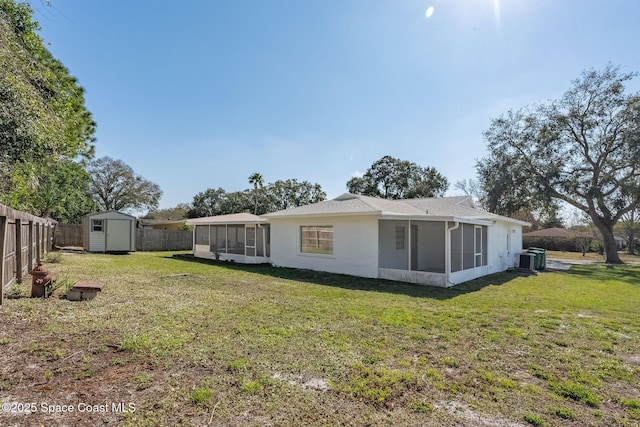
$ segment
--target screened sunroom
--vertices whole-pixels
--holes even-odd
[[[379,237],[378,264],[380,277],[417,283],[429,283],[433,285],[446,287],[487,274],[488,221],[475,221],[471,224],[458,221],[390,220],[381,219],[379,223]]]
[[[196,257],[251,264],[268,262],[270,253],[270,239],[269,226],[264,219],[258,216],[246,213],[240,213],[187,220],[187,224],[193,226],[193,252]]]

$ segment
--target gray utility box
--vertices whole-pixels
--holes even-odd
[[[533,271],[535,270],[535,254],[531,253],[521,253],[519,256],[519,269]]]

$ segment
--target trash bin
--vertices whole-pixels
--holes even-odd
[[[535,255],[534,265],[536,270],[546,270],[546,250],[542,248],[530,247],[527,252]]]

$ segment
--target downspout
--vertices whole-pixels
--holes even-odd
[[[447,288],[454,285],[450,282],[451,270],[451,232],[459,228],[460,222],[456,221],[454,226],[448,227],[449,221],[447,221],[447,232],[445,238],[446,264],[446,268],[445,270],[446,274],[446,278]]]
[[[195,239],[197,225],[194,224],[193,228],[192,239],[192,250],[194,257],[196,254],[196,247],[195,242],[196,244],[196,237]]]

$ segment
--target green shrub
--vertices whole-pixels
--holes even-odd
[[[263,386],[260,382],[256,381],[249,381],[242,384],[241,389],[246,392],[252,394],[257,394],[261,392],[263,390]]]
[[[239,371],[243,370],[249,366],[249,360],[245,359],[239,359],[241,360],[237,360],[230,362],[227,366],[228,370],[233,372],[234,371]]]
[[[571,409],[563,407],[559,407],[561,408],[553,408],[552,411],[553,414],[563,419],[571,420],[575,420],[578,418],[577,416]]]
[[[539,416],[531,414],[526,414],[523,416],[523,420],[534,426],[539,427],[545,426],[544,425],[544,420]]]
[[[205,403],[211,400],[212,396],[212,390],[207,388],[197,388],[192,391],[190,398],[191,402],[196,405],[200,405]]]
[[[62,259],[62,252],[54,251],[56,252],[49,252],[45,255],[43,260],[41,260],[45,263],[50,263],[54,264],[56,263],[60,263]]]
[[[410,405],[410,409],[416,412],[423,413],[431,413],[434,409],[433,404],[432,406],[429,402],[417,401],[416,402],[412,402]]]
[[[585,386],[577,383],[570,383],[554,384],[552,387],[553,391],[558,395],[587,405],[592,407],[596,407],[599,405],[600,401],[599,397]]]
[[[628,413],[633,419],[640,420],[640,401],[633,399],[624,398],[619,402],[624,406]]]

